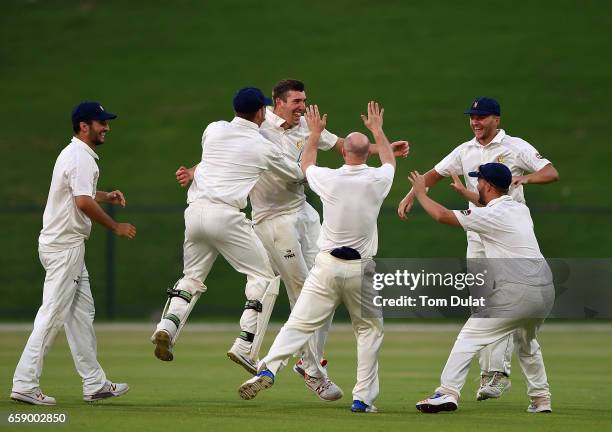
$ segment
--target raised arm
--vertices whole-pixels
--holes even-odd
[[[377,102],[369,101],[367,108],[367,115],[361,115],[364,124],[371,132],[374,138],[377,148],[379,157],[382,164],[391,164],[394,168],[396,165],[395,157],[393,151],[389,142],[383,131],[383,124],[384,108],[381,108]]]
[[[301,167],[302,171],[305,175],[307,168],[313,165],[316,165],[317,153],[317,143],[318,143],[322,132],[326,126],[327,114],[324,114],[321,118],[317,105],[312,105],[307,107],[304,116],[310,131],[310,135],[304,149],[302,156]]]
[[[456,226],[461,226],[461,225],[453,211],[446,208],[433,200],[427,196],[427,189],[425,179],[426,178],[415,171],[410,174],[409,179],[413,186],[412,190],[416,198],[427,213],[435,220],[441,223]]]
[[[413,206],[415,197],[414,189],[412,188],[400,203],[398,207],[398,214],[401,219],[406,219],[407,215],[411,210]],[[426,188],[430,188],[444,178],[443,176],[438,173],[435,169],[432,169],[423,175],[425,183]]]

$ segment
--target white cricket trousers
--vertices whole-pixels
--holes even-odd
[[[383,319],[376,317],[366,317],[362,312],[361,290],[362,288],[364,260],[340,260],[325,252],[320,252],[317,256],[313,267],[306,281],[288,320],[281,329],[274,341],[267,356],[260,362],[259,370],[268,369],[276,375],[283,365],[285,360],[299,350],[315,331],[325,325],[340,303],[344,303],[350,315],[354,332],[357,342],[357,381],[353,390],[353,399],[360,400],[371,406],[379,394],[378,355],[383,339]]]
[[[247,277],[245,292],[247,299],[260,301],[274,276],[266,251],[253,229],[251,223],[238,208],[222,203],[214,203],[207,200],[197,200],[189,205],[184,214],[185,218],[184,261],[183,277],[178,286],[197,286],[203,291],[203,285],[218,255],[221,254],[234,269]],[[258,312],[252,309],[244,309],[239,325],[244,332],[256,333]],[[182,317],[184,313],[180,308],[186,308],[186,303],[181,299],[173,297],[168,312]],[[162,318],[158,328],[164,328],[173,336],[176,331],[176,326],[166,327],[168,321]]]
[[[511,361],[514,348],[514,337],[509,335],[485,347],[478,352],[478,357],[481,373],[503,372],[509,377],[511,373]],[[480,259],[486,258],[485,253],[484,246],[480,238],[479,234],[472,231],[466,231],[467,241],[467,247],[466,258],[469,259],[471,258]]]
[[[453,347],[441,376],[441,385],[435,391],[454,395],[458,398],[468,375],[470,363],[475,355],[484,347],[510,336],[514,337],[514,342],[518,348],[519,363],[527,384],[527,394],[531,397],[550,397],[550,391],[540,346],[536,339],[536,334],[545,317],[549,314],[553,304],[555,294],[553,285],[537,287],[514,284],[505,284],[497,288],[492,301],[493,306],[482,315],[491,317],[470,317],[461,330]]]
[[[94,303],[90,288],[89,277],[84,261],[85,245],[58,252],[39,252],[40,260],[46,272],[43,291],[43,300],[35,318],[33,330],[27,342],[16,369],[13,379],[13,390],[22,393],[31,391],[39,387],[39,382],[43,367],[43,361],[61,327],[64,327],[67,339],[76,368],[82,379],[84,395],[94,394],[104,386],[106,379],[105,373],[97,360],[96,338],[93,326],[95,312]]]
[[[291,309],[293,308],[299,296],[305,281],[319,251],[317,244],[321,226],[319,216],[315,209],[305,202],[300,210],[292,213],[279,215],[261,222],[254,226],[255,231],[268,253],[274,270],[280,275],[286,289]],[[320,361],[324,356],[324,347],[333,317],[333,312],[327,323],[314,332],[299,354],[303,362],[303,367],[307,374],[311,376],[319,377],[327,373],[326,369],[321,366]]]

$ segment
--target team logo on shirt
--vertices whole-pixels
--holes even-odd
[[[497,163],[501,163],[503,164],[505,160],[504,156],[502,155],[501,155],[497,157],[496,161]]]
[[[299,140],[296,144],[297,149],[301,151],[304,147],[305,143],[304,140]]]
[[[536,158],[541,159],[545,158],[541,155],[542,154],[537,153],[536,154]]]
[[[466,216],[469,216],[471,214],[471,210],[469,209],[465,210],[462,210],[461,213]]]
[[[291,249],[286,249],[288,250],[285,250],[284,258],[286,259],[290,259],[295,257],[295,253],[293,253]]]

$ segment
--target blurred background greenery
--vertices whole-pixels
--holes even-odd
[[[466,249],[463,231],[435,224],[417,207],[407,222],[397,219],[396,206],[409,187],[405,177],[410,170],[426,171],[460,143],[472,138],[466,117],[462,114],[476,95],[496,96],[502,106],[502,126],[510,135],[523,137],[554,163],[561,175],[560,183],[525,187],[543,254],[549,257],[611,257],[612,248],[612,196],[604,185],[609,184],[611,96],[612,3],[604,1],[490,1],[483,3],[342,0],[285,2],[225,1],[7,1],[3,2],[0,18],[0,157],[3,162],[0,196],[2,320],[32,319],[40,303],[44,274],[37,257],[37,239],[55,157],[71,138],[70,111],[81,100],[97,100],[119,116],[100,151],[100,190],[121,189],[127,195],[128,207],[115,213],[117,218],[137,225],[138,238],[131,242],[116,239],[115,298],[107,298],[107,232],[96,226],[87,247],[87,262],[100,318],[154,319],[165,302],[165,291],[181,274],[185,191],[176,184],[173,174],[179,165],[199,162],[201,132],[210,121],[232,118],[231,98],[237,88],[252,84],[269,92],[276,81],[290,76],[306,82],[308,99],[329,114],[328,128],[339,135],[364,129],[359,118],[368,100],[377,99],[385,106],[385,127],[389,138],[411,140],[411,156],[399,161],[395,182],[379,218],[379,257],[462,257]],[[244,279],[219,258],[207,282],[209,289],[194,312],[195,317],[237,318],[242,307]],[[432,191],[434,197],[452,208],[466,207],[444,181]],[[341,160],[332,152],[320,156],[322,164],[339,167]],[[285,317],[288,309],[284,296],[276,310],[277,318]],[[319,200],[311,195],[313,206],[320,208]]]

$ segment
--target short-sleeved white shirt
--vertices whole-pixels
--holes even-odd
[[[59,154],[54,167],[48,197],[43,217],[43,227],[39,236],[39,250],[47,252],[61,251],[78,246],[88,239],[91,231],[91,219],[76,206],[74,197],[81,196],[89,196],[95,199],[99,171],[96,161],[98,155],[85,143],[74,136],[69,144]]]
[[[320,196],[323,206],[323,221],[319,239],[317,244],[322,251],[329,251],[343,246],[352,248],[358,251],[363,258],[376,256],[378,243],[377,226],[377,220],[381,206],[391,187],[395,169],[391,164],[384,164],[380,167],[376,168],[363,165],[344,165],[338,169],[310,166],[306,172],[307,179],[312,190]]]
[[[210,123],[202,135],[202,160],[196,168],[193,181],[188,191],[188,204],[200,199],[205,199],[212,202],[223,203],[241,209],[246,207],[248,194],[264,172],[271,171],[286,183],[303,181],[304,177],[299,165],[286,157],[277,145],[264,138],[259,132],[258,126],[254,123],[236,116],[231,122],[221,121]]]
[[[461,211],[454,209],[454,213],[464,230],[478,233],[485,249],[485,258],[490,259],[504,259],[490,261],[491,265],[498,268],[497,272],[502,274],[506,281],[522,283],[530,285],[544,285],[553,281],[550,270],[540,250],[534,231],[534,227],[529,208],[524,204],[516,201],[507,194],[490,201],[485,207],[477,207]]]
[[[273,173],[269,172],[263,174],[253,189],[250,195],[252,210],[252,218],[254,222],[258,223],[268,218],[298,211],[302,206],[306,199],[303,185],[286,182]],[[260,128],[260,133],[269,140],[280,146],[287,157],[299,164],[301,160],[304,147],[310,135],[310,131],[304,117],[300,118],[299,124],[289,129],[283,129],[282,125],[286,121],[275,113],[269,108],[266,112],[266,118]],[[339,137],[324,129],[318,144],[318,150],[328,150],[333,148]]]
[[[479,165],[492,162],[504,163],[509,168],[513,176],[519,176],[538,171],[551,162],[540,155],[532,145],[520,138],[508,136],[504,130],[499,130],[497,134],[489,144],[483,146],[475,138],[462,144],[457,147],[434,167],[439,174],[446,177],[454,173],[459,175],[463,174],[467,189],[473,192],[477,192],[477,178],[468,177],[469,172],[478,170]],[[516,187],[512,186],[509,192],[510,196],[519,202],[524,203],[525,201],[522,185]],[[478,207],[474,204],[470,203],[471,208]]]

